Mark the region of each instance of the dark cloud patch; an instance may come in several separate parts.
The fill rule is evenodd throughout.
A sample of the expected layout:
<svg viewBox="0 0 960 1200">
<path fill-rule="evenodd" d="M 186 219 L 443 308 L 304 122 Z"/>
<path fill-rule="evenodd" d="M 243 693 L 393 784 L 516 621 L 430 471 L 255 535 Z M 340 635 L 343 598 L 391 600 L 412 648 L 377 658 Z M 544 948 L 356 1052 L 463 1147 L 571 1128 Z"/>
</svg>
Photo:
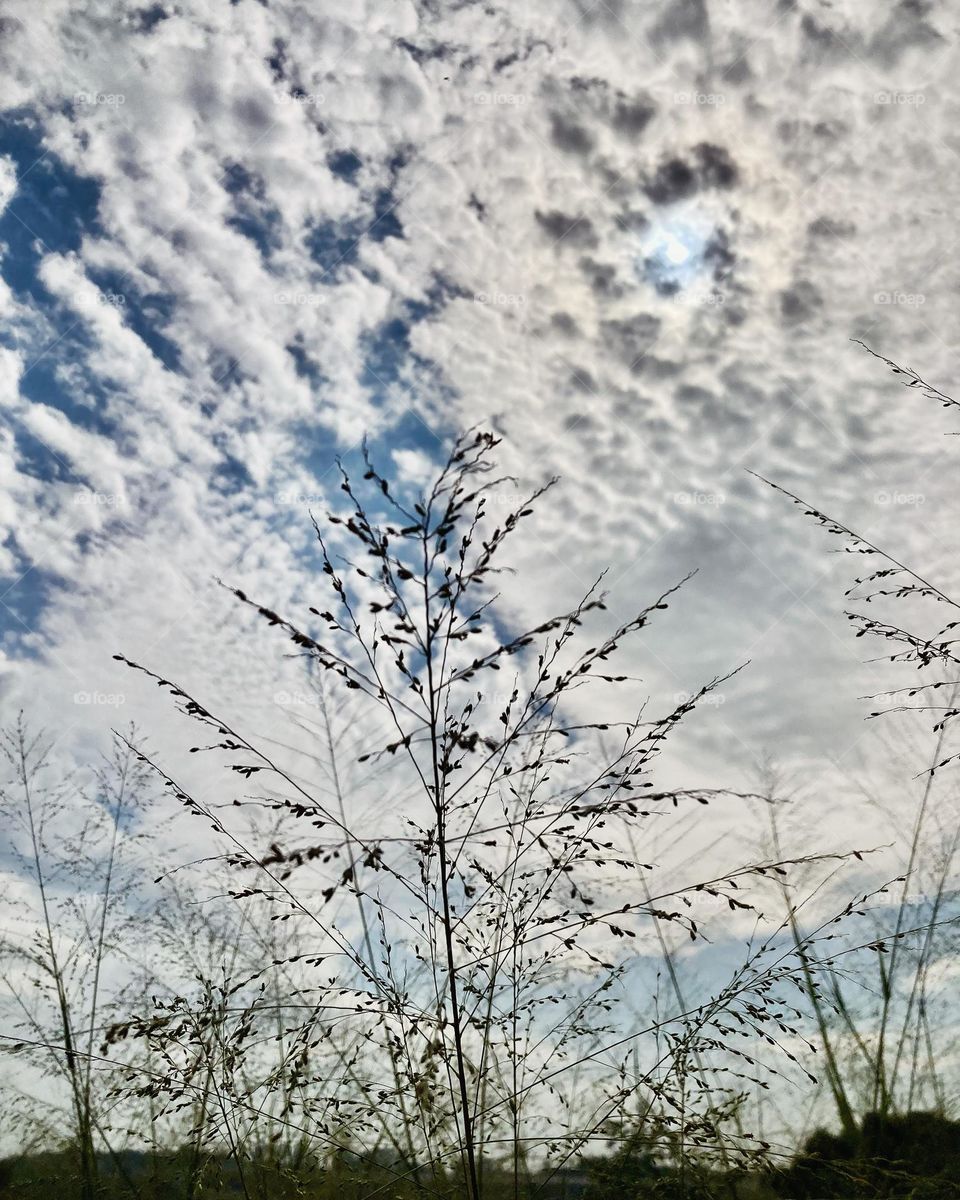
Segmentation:
<svg viewBox="0 0 960 1200">
<path fill-rule="evenodd" d="M 170 15 L 162 5 L 158 3 L 130 12 L 126 19 L 127 26 L 135 33 L 149 33 L 164 20 L 169 19 Z"/>
<path fill-rule="evenodd" d="M 320 269 L 324 275 L 330 274 L 335 276 L 339 270 L 356 262 L 364 229 L 359 224 L 326 220 L 318 223 L 311 228 L 304 240 L 305 247 L 312 260 Z"/>
<path fill-rule="evenodd" d="M 544 93 L 551 104 L 550 119 L 551 136 L 554 144 L 568 153 L 586 157 L 593 151 L 596 141 L 595 131 L 598 126 L 606 126 L 618 137 L 632 142 L 640 138 L 657 113 L 657 105 L 648 93 L 642 92 L 630 93 L 612 86 L 607 79 L 597 76 L 575 75 L 564 81 L 553 79 L 545 84 Z M 598 163 L 598 169 L 609 174 L 611 188 L 621 178 L 622 172 Z"/>
<path fill-rule="evenodd" d="M 395 212 L 397 200 L 391 188 L 380 188 L 372 199 L 372 215 L 339 221 L 326 220 L 316 223 L 305 237 L 305 246 L 312 259 L 322 270 L 324 274 L 333 273 L 357 262 L 361 243 L 366 240 L 378 243 L 392 237 L 403 238 L 404 230 Z"/>
<path fill-rule="evenodd" d="M 704 265 L 711 270 L 714 281 L 719 283 L 730 275 L 735 265 L 736 257 L 730 245 L 729 237 L 723 229 L 716 231 L 707 243 L 703 255 Z"/>
<path fill-rule="evenodd" d="M 845 414 L 844 421 L 848 436 L 856 442 L 865 443 L 872 440 L 875 436 L 871 423 L 860 413 L 849 412 Z"/>
<path fill-rule="evenodd" d="M 637 137 L 643 132 L 656 113 L 656 108 L 649 100 L 637 99 L 631 100 L 620 95 L 615 102 L 611 119 L 612 126 L 619 133 L 626 136 Z"/>
<path fill-rule="evenodd" d="M 318 362 L 306 349 L 301 336 L 297 341 L 287 344 L 285 348 L 293 360 L 298 377 L 307 380 L 313 387 L 320 387 L 326 380 Z"/>
<path fill-rule="evenodd" d="M 750 43 L 738 38 L 735 42 L 735 47 L 732 58 L 727 61 L 726 65 L 720 68 L 720 77 L 725 83 L 734 84 L 744 84 L 753 79 L 754 75 L 749 58 Z"/>
<path fill-rule="evenodd" d="M 397 380 L 400 376 L 402 368 L 411 353 L 410 336 L 412 325 L 399 316 L 382 323 L 360 339 L 364 357 L 364 366 L 361 376 L 361 381 L 365 387 L 378 390 Z"/>
<path fill-rule="evenodd" d="M 746 321 L 747 315 L 747 310 L 745 304 L 736 299 L 733 303 L 725 302 L 723 306 L 723 320 L 728 326 L 735 327 L 742 325 Z"/>
<path fill-rule="evenodd" d="M 605 299 L 615 299 L 623 295 L 625 290 L 623 283 L 619 279 L 619 273 L 614 265 L 600 262 L 588 256 L 584 256 L 579 260 L 579 265 L 587 279 L 594 294 Z"/>
<path fill-rule="evenodd" d="M 646 193 L 653 202 L 659 204 L 668 204 L 685 198 L 693 194 L 697 189 L 697 179 L 693 168 L 681 158 L 672 158 L 658 168 L 653 178 L 645 186 Z"/>
<path fill-rule="evenodd" d="M 280 245 L 282 238 L 282 224 L 279 211 L 266 201 L 267 189 L 262 177 L 249 171 L 241 162 L 230 162 L 224 171 L 223 187 L 234 199 L 234 210 L 226 219 L 226 224 L 253 242 L 265 259 Z"/>
<path fill-rule="evenodd" d="M 709 34 L 709 19 L 705 0 L 668 0 L 665 11 L 650 31 L 650 37 L 653 42 L 658 42 L 682 39 L 689 39 L 699 42 L 705 41 Z"/>
<path fill-rule="evenodd" d="M 853 54 L 864 56 L 867 52 L 860 37 L 851 29 L 844 27 L 842 31 L 825 21 L 819 20 L 808 12 L 801 16 L 800 29 L 809 53 L 805 56 L 817 60 L 834 61 L 843 59 L 847 60 Z"/>
<path fill-rule="evenodd" d="M 809 223 L 807 233 L 814 238 L 847 238 L 853 236 L 856 232 L 856 227 L 852 222 L 839 218 L 833 218 L 821 216 Z"/>
<path fill-rule="evenodd" d="M 576 429 L 578 433 L 583 434 L 591 430 L 595 427 L 595 422 L 587 412 L 582 411 L 569 414 L 564 418 L 563 427 L 569 431 Z"/>
<path fill-rule="evenodd" d="M 738 182 L 738 172 L 736 166 L 725 148 L 708 143 L 701 143 L 693 149 L 697 164 L 697 173 L 702 187 L 724 189 L 732 187 Z"/>
<path fill-rule="evenodd" d="M 750 376 L 748 367 L 738 363 L 732 363 L 721 370 L 719 377 L 725 394 L 729 392 L 730 402 L 735 402 L 741 410 L 749 414 L 762 412 L 767 405 L 767 395 Z"/>
<path fill-rule="evenodd" d="M 522 49 L 518 49 L 495 60 L 493 67 L 493 73 L 498 74 L 519 62 L 525 61 L 538 49 L 542 49 L 548 53 L 552 53 L 552 46 L 547 41 L 537 38 L 530 38 Z"/>
<path fill-rule="evenodd" d="M 231 161 L 225 165 L 222 177 L 222 186 L 229 195 L 238 195 L 244 192 L 253 192 L 258 185 L 262 190 L 262 180 L 249 171 L 241 162 Z"/>
<path fill-rule="evenodd" d="M 24 565 L 17 566 L 16 575 L 0 576 L 3 586 L 4 601 L 0 608 L 0 642 L 6 650 L 26 659 L 42 659 L 44 649 L 40 640 L 32 636 L 33 630 L 39 627 L 41 615 L 53 601 L 65 582 L 61 576 L 35 562 L 26 573 Z M 24 473 L 33 474 L 35 465 L 44 459 L 48 460 L 47 465 L 55 471 L 59 468 L 59 461 L 39 440 L 17 435 L 18 460 Z M 13 534 L 7 539 L 8 546 L 22 564 L 29 562 L 29 556 Z M 71 473 L 64 481 L 69 483 L 82 485 L 86 482 Z M 49 474 L 39 474 L 39 478 L 49 478 Z"/>
<path fill-rule="evenodd" d="M 574 91 L 582 93 L 606 93 L 609 88 L 609 84 L 607 80 L 600 76 L 578 76 L 570 77 L 569 83 L 569 87 Z"/>
<path fill-rule="evenodd" d="M 258 98 L 251 95 L 240 98 L 234 105 L 234 111 L 239 121 L 255 134 L 264 134 L 274 125 L 277 114 Z"/>
<path fill-rule="evenodd" d="M 554 244 L 561 243 L 574 247 L 594 247 L 597 243 L 597 237 L 591 221 L 586 216 L 568 215 L 556 209 L 546 213 L 536 209 L 534 218 Z"/>
<path fill-rule="evenodd" d="M 44 481 L 82 485 L 89 483 L 84 476 L 55 452 L 42 440 L 18 423 L 13 429 L 14 441 L 20 468 L 27 476 Z"/>
<path fill-rule="evenodd" d="M 731 188 L 737 183 L 739 176 L 737 168 L 729 154 L 724 148 L 708 143 L 701 143 L 694 147 L 689 160 L 679 156 L 673 157 L 662 163 L 644 186 L 644 191 L 653 202 L 659 204 L 670 204 L 686 198 L 702 190 Z"/>
<path fill-rule="evenodd" d="M 122 272 L 88 268 L 88 274 L 105 298 L 116 298 L 115 306 L 125 325 L 134 332 L 160 363 L 168 370 L 176 372 L 182 370 L 182 355 L 178 345 L 170 335 L 176 314 L 176 298 L 173 293 L 156 290 L 138 291 Z"/>
<path fill-rule="evenodd" d="M 823 307 L 823 298 L 818 288 L 809 280 L 802 279 L 794 282 L 793 285 L 783 290 L 780 295 L 780 310 L 784 323 L 788 325 L 802 324 L 810 320 Z"/>
<path fill-rule="evenodd" d="M 75 426 L 87 432 L 118 440 L 120 436 L 118 424 L 110 409 L 110 389 L 80 361 L 78 351 L 93 344 L 83 327 L 75 329 L 68 343 L 65 334 L 56 352 L 38 360 L 21 379 L 20 395 L 32 403 L 58 409 Z M 65 376 L 64 367 L 77 369 L 80 378 Z M 68 478 L 57 474 L 56 478 Z"/>
<path fill-rule="evenodd" d="M 360 377 L 363 385 L 371 390 L 377 398 L 382 399 L 386 388 L 402 379 L 408 368 L 414 367 L 428 373 L 429 365 L 412 347 L 412 334 L 416 325 L 437 315 L 451 299 L 467 295 L 453 281 L 442 275 L 433 278 L 424 300 L 405 301 L 400 305 L 398 313 L 362 335 L 360 341 L 364 364 Z"/>
<path fill-rule="evenodd" d="M 20 51 L 19 45 L 24 28 L 23 22 L 16 18 L 0 14 L 0 64 L 9 64 L 13 65 Z"/>
<path fill-rule="evenodd" d="M 0 218 L 0 240 L 5 246 L 2 262 L 2 276 L 15 291 L 26 291 L 42 303 L 50 299 L 36 273 L 45 246 L 55 246 L 62 251 L 78 251 L 85 236 L 106 236 L 98 218 L 101 187 L 96 180 L 82 176 L 55 156 L 44 146 L 38 129 L 30 122 L 0 117 L 0 153 L 14 160 L 19 181 L 17 189 Z"/>
<path fill-rule="evenodd" d="M 618 360 L 633 370 L 657 342 L 661 325 L 660 320 L 651 314 L 641 313 L 629 318 L 602 321 L 600 327 L 600 343 L 611 351 Z"/>
<path fill-rule="evenodd" d="M 675 390 L 674 395 L 677 403 L 682 411 L 693 409 L 698 409 L 704 415 L 710 414 L 713 419 L 717 416 L 717 399 L 713 392 L 700 386 L 687 384 L 681 384 Z"/>
<path fill-rule="evenodd" d="M 644 213 L 632 208 L 627 208 L 620 211 L 616 217 L 617 226 L 626 231 L 641 233 L 645 232 L 650 226 L 650 218 Z"/>
<path fill-rule="evenodd" d="M 577 391 L 583 393 L 595 394 L 597 392 L 599 385 L 592 373 L 587 368 L 575 366 L 571 369 L 569 380 L 570 385 Z"/>
<path fill-rule="evenodd" d="M 559 311 L 552 314 L 550 320 L 551 327 L 563 336 L 570 338 L 579 336 L 579 328 L 573 317 L 568 313 L 564 311 Z"/>
<path fill-rule="evenodd" d="M 779 121 L 775 126 L 777 135 L 783 143 L 791 147 L 808 147 L 812 141 L 821 143 L 838 141 L 850 132 L 850 125 L 839 117 L 828 120 L 822 120 L 812 123 L 795 119 Z"/>
<path fill-rule="evenodd" d="M 411 321 L 418 322 L 434 317 L 453 299 L 468 297 L 470 293 L 458 285 L 453 280 L 442 274 L 435 274 L 423 300 L 406 300 L 403 305 L 403 311 Z"/>
<path fill-rule="evenodd" d="M 406 76 L 385 74 L 380 76 L 377 82 L 377 93 L 383 112 L 403 114 L 419 110 L 422 106 L 423 94 Z"/>
<path fill-rule="evenodd" d="M 218 349 L 211 349 L 206 356 L 206 365 L 208 374 L 215 382 L 215 387 L 218 393 L 223 394 L 232 389 L 240 389 L 247 385 L 254 383 L 254 376 L 243 369 L 240 358 Z M 234 426 L 234 432 L 249 432 L 252 427 L 250 417 L 245 417 L 241 427 Z"/>
<path fill-rule="evenodd" d="M 279 83 L 285 80 L 286 54 L 287 47 L 285 41 L 278 37 L 274 39 L 272 52 L 265 60 L 274 81 Z"/>
<path fill-rule="evenodd" d="M 651 381 L 667 381 L 677 378 L 687 368 L 685 363 L 659 357 L 649 352 L 644 357 L 633 364 L 632 370 L 635 375 L 644 375 Z"/>
<path fill-rule="evenodd" d="M 930 51 L 935 51 L 947 45 L 945 40 L 926 19 L 935 6 L 923 0 L 901 0 L 892 11 L 886 23 L 875 35 L 869 45 L 869 53 L 885 67 L 895 66 L 906 52 L 915 46 Z"/>
<path fill-rule="evenodd" d="M 550 114 L 551 137 L 555 145 L 566 152 L 582 156 L 588 155 L 594 147 L 594 137 L 583 125 L 572 118 L 556 113 Z"/>
<path fill-rule="evenodd" d="M 395 43 L 397 47 L 403 50 L 419 65 L 423 65 L 425 62 L 450 59 L 457 53 L 457 47 L 449 43 L 434 42 L 430 44 L 419 45 L 404 38 L 398 38 Z"/>
<path fill-rule="evenodd" d="M 596 0 L 574 0 L 574 5 L 579 15 L 576 23 L 589 27 L 599 25 L 618 31 L 622 36 L 626 14 L 626 5 L 625 0 L 604 0 L 604 3 L 596 3 Z"/>
<path fill-rule="evenodd" d="M 349 150 L 337 150 L 328 156 L 327 163 L 332 173 L 337 177 L 351 184 L 355 183 L 357 175 L 362 166 L 362 161 L 358 155 Z"/>
<path fill-rule="evenodd" d="M 233 455 L 228 453 L 224 453 L 224 458 L 211 472 L 209 480 L 209 487 L 214 491 L 222 495 L 235 495 L 248 490 L 253 486 L 253 479 L 244 463 Z M 215 443 L 219 440 L 214 438 Z"/>
</svg>

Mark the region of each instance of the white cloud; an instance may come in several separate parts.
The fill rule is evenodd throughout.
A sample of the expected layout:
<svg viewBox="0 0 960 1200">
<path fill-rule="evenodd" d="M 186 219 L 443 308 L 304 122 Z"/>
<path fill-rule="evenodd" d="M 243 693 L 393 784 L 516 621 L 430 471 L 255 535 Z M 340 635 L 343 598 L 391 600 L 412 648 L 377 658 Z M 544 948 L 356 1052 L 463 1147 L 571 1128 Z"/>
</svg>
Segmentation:
<svg viewBox="0 0 960 1200">
<path fill-rule="evenodd" d="M 30 677 L 53 719 L 103 733 L 104 724 L 64 703 L 63 671 L 120 686 L 109 654 L 118 647 L 202 680 L 235 705 L 254 681 L 218 601 L 205 608 L 209 575 L 221 572 L 280 606 L 302 591 L 298 560 L 310 533 L 299 512 L 274 502 L 280 491 L 336 495 L 331 457 L 410 408 L 434 431 L 488 421 L 504 432 L 504 468 L 533 483 L 558 472 L 563 486 L 543 506 L 503 603 L 518 622 L 570 602 L 609 564 L 612 615 L 619 618 L 699 564 L 702 573 L 628 664 L 662 698 L 753 658 L 672 764 L 670 778 L 735 779 L 766 746 L 809 766 L 823 749 L 842 754 L 862 734 L 859 696 L 882 676 L 853 662 L 859 651 L 838 617 L 841 575 L 827 571 L 826 539 L 742 472 L 745 465 L 779 479 L 947 573 L 937 506 L 949 503 L 950 474 L 926 466 L 937 421 L 846 340 L 855 333 L 948 383 L 958 364 L 946 336 L 955 303 L 953 102 L 949 97 L 951 31 L 924 32 L 934 17 L 870 14 L 860 6 L 775 13 L 760 3 L 712 14 L 706 27 L 678 20 L 676 6 L 531 4 L 506 12 L 461 5 L 437 14 L 412 4 L 235 6 L 182 5 L 147 33 L 112 19 L 108 4 L 80 10 L 68 5 L 14 5 L 7 100 L 33 107 L 50 153 L 100 185 L 99 222 L 75 252 L 47 247 L 39 276 L 85 340 L 58 368 L 75 401 L 107 422 L 110 432 L 92 430 L 49 398 L 16 400 L 12 389 L 56 334 L 3 354 L 3 379 L 24 426 L 95 489 L 124 503 L 84 507 L 75 483 L 44 484 L 6 441 L 1 512 L 18 534 L 5 559 L 59 573 L 29 643 L 46 656 Z M 735 261 L 729 276 L 711 278 L 723 244 L 678 297 L 658 295 L 641 261 L 658 221 L 702 232 L 722 228 Z M 429 295 L 440 278 L 448 299 L 408 331 L 419 364 L 363 374 L 370 336 Z M 921 513 L 884 508 L 871 499 L 891 476 L 927 497 Z M 423 447 L 389 445 L 411 483 L 424 478 Z M 176 743 L 155 699 L 142 695 L 144 720 Z M 152 350 L 136 331 L 139 305 L 165 341 Z M 318 224 L 327 228 L 328 270 L 308 256 Z M 217 481 L 235 459 L 252 481 L 226 491 Z M 358 158 L 353 182 L 329 164 L 348 152 Z M 312 361 L 314 376 L 298 370 L 292 345 Z M 123 302 L 103 302 L 102 274 Z M 240 194 L 231 194 L 234 165 L 244 168 Z M 651 197 L 683 194 L 679 208 Z M 250 228 L 273 245 L 263 256 Z"/>
</svg>

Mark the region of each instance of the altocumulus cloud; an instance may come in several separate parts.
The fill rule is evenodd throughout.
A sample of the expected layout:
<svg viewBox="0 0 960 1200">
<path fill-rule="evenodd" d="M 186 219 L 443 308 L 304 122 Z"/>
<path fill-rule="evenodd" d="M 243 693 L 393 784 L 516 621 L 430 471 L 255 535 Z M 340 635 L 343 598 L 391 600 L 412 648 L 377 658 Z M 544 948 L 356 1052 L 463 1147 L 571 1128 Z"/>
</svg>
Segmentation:
<svg viewBox="0 0 960 1200">
<path fill-rule="evenodd" d="M 948 5 L 864 4 L 546 3 L 494 6 L 416 3 L 71 5 L 8 2 L 0 31 L 3 123 L 0 144 L 0 383 L 4 421 L 0 449 L 0 560 L 6 697 L 42 709 L 77 747 L 100 738 L 109 722 L 76 694 L 121 695 L 163 748 L 180 738 L 158 701 L 110 659 L 120 649 L 280 730 L 285 718 L 269 698 L 296 678 L 261 631 L 241 648 L 213 573 L 278 607 L 301 602 L 312 553 L 306 510 L 336 495 L 335 454 L 354 464 L 361 435 L 415 487 L 453 431 L 480 420 L 504 434 L 504 467 L 532 484 L 559 473 L 563 487 L 542 510 L 523 560 L 524 586 L 504 582 L 504 601 L 518 622 L 577 596 L 607 566 L 614 618 L 646 602 L 694 566 L 700 573 L 627 667 L 666 701 L 748 658 L 752 666 L 683 737 L 683 782 L 736 778 L 768 746 L 801 765 L 852 753 L 863 734 L 858 696 L 890 681 L 860 658 L 838 614 L 840 571 L 818 535 L 743 472 L 754 467 L 948 578 L 957 568 L 945 550 L 950 498 L 946 424 L 848 342 L 858 336 L 949 387 L 960 365 L 946 340 L 957 298 L 956 12 Z M 925 498 L 914 506 L 875 502 L 880 490 Z"/>
</svg>

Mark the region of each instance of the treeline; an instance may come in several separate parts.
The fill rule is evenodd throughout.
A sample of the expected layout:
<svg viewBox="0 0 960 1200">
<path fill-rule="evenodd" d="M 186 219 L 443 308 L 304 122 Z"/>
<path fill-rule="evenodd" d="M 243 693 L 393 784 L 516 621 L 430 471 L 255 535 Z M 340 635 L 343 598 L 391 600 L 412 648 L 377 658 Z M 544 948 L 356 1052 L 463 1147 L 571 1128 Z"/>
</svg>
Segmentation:
<svg viewBox="0 0 960 1200">
<path fill-rule="evenodd" d="M 960 1124 L 931 1113 L 919 1112 L 885 1118 L 868 1113 L 855 1137 L 818 1130 L 785 1168 L 756 1166 L 752 1171 L 713 1169 L 696 1160 L 683 1166 L 659 1162 L 653 1153 L 627 1147 L 609 1155 L 588 1157 L 576 1165 L 532 1172 L 517 1185 L 513 1170 L 494 1162 L 482 1165 L 483 1192 L 491 1200 L 955 1200 L 960 1194 Z M 194 1146 L 166 1153 L 127 1150 L 115 1155 L 98 1154 L 96 1196 L 102 1200 L 215 1200 L 243 1194 L 258 1200 L 363 1200 L 376 1195 L 401 1200 L 463 1200 L 463 1185 L 458 1171 L 437 1174 L 434 1169 L 411 1170 L 399 1162 L 342 1152 L 323 1162 L 281 1162 L 267 1155 L 242 1162 L 216 1153 L 198 1160 Z M 84 1183 L 75 1149 L 0 1160 L 0 1195 L 21 1200 L 82 1200 Z"/>
</svg>

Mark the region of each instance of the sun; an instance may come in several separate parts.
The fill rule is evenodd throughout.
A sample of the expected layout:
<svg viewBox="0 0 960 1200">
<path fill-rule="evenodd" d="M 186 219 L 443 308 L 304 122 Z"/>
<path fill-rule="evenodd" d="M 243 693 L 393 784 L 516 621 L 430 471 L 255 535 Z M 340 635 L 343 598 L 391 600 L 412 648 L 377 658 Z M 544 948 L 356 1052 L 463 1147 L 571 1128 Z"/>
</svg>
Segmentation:
<svg viewBox="0 0 960 1200">
<path fill-rule="evenodd" d="M 636 272 L 654 287 L 660 295 L 669 296 L 689 286 L 697 280 L 714 274 L 718 247 L 723 238 L 714 221 L 703 212 L 691 207 L 675 205 L 655 213 L 642 235 L 635 263 Z"/>
</svg>

